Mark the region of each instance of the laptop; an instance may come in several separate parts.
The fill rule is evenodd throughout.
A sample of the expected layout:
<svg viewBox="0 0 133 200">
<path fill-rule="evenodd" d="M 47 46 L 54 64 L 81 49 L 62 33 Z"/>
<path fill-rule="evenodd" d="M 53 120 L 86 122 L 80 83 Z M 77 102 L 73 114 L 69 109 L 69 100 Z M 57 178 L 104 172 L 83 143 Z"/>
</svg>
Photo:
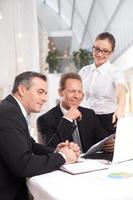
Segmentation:
<svg viewBox="0 0 133 200">
<path fill-rule="evenodd" d="M 115 137 L 115 142 L 114 153 L 97 152 L 97 153 L 90 155 L 86 153 L 84 157 L 87 158 L 101 159 L 105 159 L 111 161 L 113 162 L 111 163 L 116 163 L 126 161 L 132 159 L 133 159 L 133 116 L 128 116 L 130 117 L 124 117 L 119 119 L 117 123 L 117 125 Z"/>
<path fill-rule="evenodd" d="M 113 158 L 112 163 L 116 163 L 125 161 L 133 159 L 133 116 L 129 116 L 129 117 L 120 118 L 117 123 L 116 135 L 115 140 L 115 145 Z"/>
<path fill-rule="evenodd" d="M 82 158 L 85 160 L 83 162 L 82 160 L 78 163 L 65 165 L 61 166 L 61 168 L 60 169 L 71 174 L 77 174 L 95 171 L 99 170 L 108 169 L 110 165 L 111 166 L 115 166 L 109 164 L 114 164 L 124 162 L 129 160 L 133 160 L 133 117 L 126 117 L 118 120 L 117 125 L 117 127 L 115 137 L 115 142 L 114 153 L 110 153 L 98 152 L 94 154 L 86 154 L 86 157 Z M 85 158 L 90 158 L 88 159 L 84 159 Z M 93 151 L 94 153 L 94 148 Z M 107 162 L 104 161 L 106 160 Z M 102 160 L 103 158 L 103 162 Z"/>
</svg>

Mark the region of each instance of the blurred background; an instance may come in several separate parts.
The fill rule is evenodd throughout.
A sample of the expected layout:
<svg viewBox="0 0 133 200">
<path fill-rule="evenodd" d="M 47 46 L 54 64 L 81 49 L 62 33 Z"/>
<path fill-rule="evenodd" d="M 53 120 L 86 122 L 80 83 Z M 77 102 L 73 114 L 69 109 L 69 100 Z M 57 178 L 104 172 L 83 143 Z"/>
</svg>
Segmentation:
<svg viewBox="0 0 133 200">
<path fill-rule="evenodd" d="M 117 0 L 113 1 L 107 0 L 32 0 L 0 0 L 0 79 L 0 99 L 3 99 L 11 90 L 15 76 L 20 73 L 27 70 L 32 70 L 41 72 L 47 75 L 49 80 L 48 89 L 48 100 L 47 105 L 43 108 L 42 113 L 54 106 L 58 100 L 58 96 L 57 91 L 59 78 L 62 73 L 73 71 L 77 73 L 82 66 L 89 64 L 93 62 L 92 53 L 91 49 L 96 35 L 104 31 L 108 31 L 114 35 L 117 43 L 114 55 L 111 61 L 116 67 L 121 68 L 125 75 L 129 89 L 127 100 L 126 113 L 133 113 L 133 0 Z"/>
</svg>

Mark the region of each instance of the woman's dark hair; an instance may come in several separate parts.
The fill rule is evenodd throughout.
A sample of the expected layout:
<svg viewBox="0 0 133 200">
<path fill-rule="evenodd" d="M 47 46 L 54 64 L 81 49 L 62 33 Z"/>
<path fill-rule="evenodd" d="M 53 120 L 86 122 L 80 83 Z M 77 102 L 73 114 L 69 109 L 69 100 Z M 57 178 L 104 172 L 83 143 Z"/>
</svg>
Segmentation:
<svg viewBox="0 0 133 200">
<path fill-rule="evenodd" d="M 95 40 L 95 41 L 98 40 L 103 40 L 108 39 L 112 46 L 112 51 L 114 51 L 116 41 L 115 40 L 114 36 L 108 32 L 103 32 L 98 35 L 97 36 Z"/>
</svg>

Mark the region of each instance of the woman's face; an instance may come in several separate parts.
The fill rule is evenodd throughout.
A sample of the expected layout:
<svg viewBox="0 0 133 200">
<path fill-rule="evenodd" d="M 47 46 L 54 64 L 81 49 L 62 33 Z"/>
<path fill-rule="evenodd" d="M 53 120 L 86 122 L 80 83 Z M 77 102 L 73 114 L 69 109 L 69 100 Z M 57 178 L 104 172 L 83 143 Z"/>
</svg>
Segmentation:
<svg viewBox="0 0 133 200">
<path fill-rule="evenodd" d="M 111 57 L 113 52 L 112 51 L 112 45 L 108 39 L 101 40 L 99 39 L 95 41 L 93 48 L 93 56 L 96 67 L 98 67 L 106 62 Z"/>
</svg>

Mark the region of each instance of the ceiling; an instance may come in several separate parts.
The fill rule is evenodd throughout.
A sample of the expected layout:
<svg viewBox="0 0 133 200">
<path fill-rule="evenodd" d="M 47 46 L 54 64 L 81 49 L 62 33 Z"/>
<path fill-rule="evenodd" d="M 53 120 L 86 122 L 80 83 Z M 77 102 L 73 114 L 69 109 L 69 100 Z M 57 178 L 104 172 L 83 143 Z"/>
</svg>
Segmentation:
<svg viewBox="0 0 133 200">
<path fill-rule="evenodd" d="M 81 0 L 37 0 L 38 12 L 39 29 L 42 31 L 47 31 L 49 36 L 53 38 L 56 44 L 61 50 L 61 52 L 66 48 L 71 51 L 81 48 L 91 49 L 95 38 L 98 33 L 105 31 L 111 32 L 116 38 L 117 44 L 113 60 L 117 58 L 127 49 L 133 44 L 133 1 L 131 0 Z"/>
</svg>

